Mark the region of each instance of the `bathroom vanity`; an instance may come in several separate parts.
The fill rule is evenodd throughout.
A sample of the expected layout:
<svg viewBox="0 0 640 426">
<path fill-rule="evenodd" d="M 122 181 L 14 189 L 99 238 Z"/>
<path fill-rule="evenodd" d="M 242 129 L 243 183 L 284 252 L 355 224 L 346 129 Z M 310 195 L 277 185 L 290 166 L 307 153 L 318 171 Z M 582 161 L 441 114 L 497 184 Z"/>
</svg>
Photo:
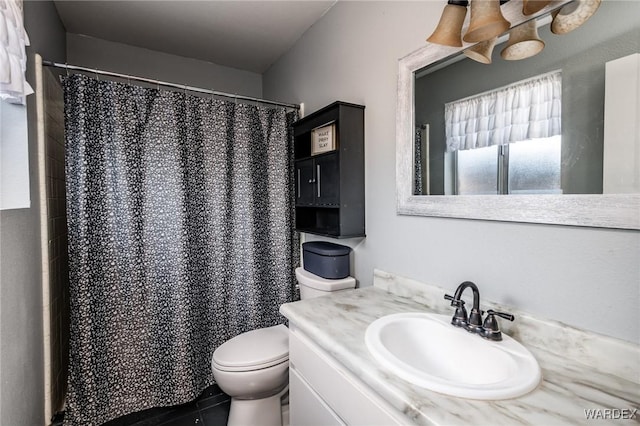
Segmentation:
<svg viewBox="0 0 640 426">
<path fill-rule="evenodd" d="M 295 359 L 295 363 L 290 361 L 290 415 L 292 425 L 316 425 L 320 426 L 354 424 L 370 425 L 381 424 L 391 425 L 403 423 L 403 419 L 391 405 L 370 390 L 334 358 L 316 344 L 299 329 L 295 327 L 290 327 L 289 341 L 290 349 L 290 360 Z"/>
<path fill-rule="evenodd" d="M 452 309 L 444 299 L 445 290 L 398 277 L 375 270 L 373 287 L 342 292 L 319 298 L 282 305 L 280 312 L 290 320 L 290 412 L 292 425 L 381 425 L 404 424 L 432 425 L 473 424 L 573 424 L 587 422 L 588 417 L 617 416 L 624 422 L 637 423 L 640 417 L 634 410 L 640 408 L 640 350 L 638 345 L 579 330 L 551 321 L 543 321 L 514 310 L 516 322 L 500 321 L 503 331 L 523 344 L 533 353 L 541 368 L 543 379 L 536 389 L 518 398 L 484 401 L 447 396 L 412 384 L 396 376 L 375 361 L 365 345 L 365 332 L 373 321 L 387 315 L 404 312 L 430 312 L 452 314 Z M 501 306 L 483 301 L 483 308 L 503 310 Z M 473 363 L 473 354 L 469 353 L 469 360 Z"/>
</svg>

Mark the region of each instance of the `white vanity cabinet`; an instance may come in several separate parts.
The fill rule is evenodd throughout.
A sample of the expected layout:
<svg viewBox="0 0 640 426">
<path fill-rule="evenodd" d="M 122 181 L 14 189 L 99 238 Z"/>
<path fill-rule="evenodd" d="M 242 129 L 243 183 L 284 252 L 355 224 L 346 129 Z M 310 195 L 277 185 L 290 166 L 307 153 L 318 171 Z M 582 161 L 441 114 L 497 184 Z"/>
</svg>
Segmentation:
<svg viewBox="0 0 640 426">
<path fill-rule="evenodd" d="M 508 308 L 519 320 L 509 330 L 528 342 L 544 373 L 543 380 L 535 390 L 520 398 L 506 399 L 496 402 L 453 397 L 414 385 L 396 376 L 377 362 L 370 354 L 365 341 L 366 329 L 377 319 L 400 313 L 441 311 L 443 290 L 438 287 L 413 281 L 381 271 L 374 271 L 374 286 L 334 293 L 326 296 L 283 304 L 279 310 L 289 321 L 289 339 L 291 382 L 290 393 L 290 426 L 325 425 L 413 425 L 463 426 L 471 424 L 584 424 L 584 407 L 638 407 L 638 397 L 628 390 L 638 388 L 640 350 L 637 344 L 575 329 L 557 322 L 540 320 L 525 312 Z M 485 301 L 486 307 L 500 309 L 499 305 Z"/>
<path fill-rule="evenodd" d="M 407 419 L 349 371 L 292 324 L 290 324 L 289 342 L 290 352 L 290 426 L 367 425 L 365 426 L 408 424 Z"/>
</svg>

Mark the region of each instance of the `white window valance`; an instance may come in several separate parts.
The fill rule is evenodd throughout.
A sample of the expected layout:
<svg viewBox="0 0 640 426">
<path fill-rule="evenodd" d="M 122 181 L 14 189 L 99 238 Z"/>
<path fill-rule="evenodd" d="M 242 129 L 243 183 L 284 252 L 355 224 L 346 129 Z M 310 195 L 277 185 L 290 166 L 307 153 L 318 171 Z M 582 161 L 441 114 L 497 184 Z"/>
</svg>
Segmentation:
<svg viewBox="0 0 640 426">
<path fill-rule="evenodd" d="M 538 138 L 545 138 L 561 134 L 561 71 L 556 71 L 525 80 L 494 90 L 460 100 L 445 104 L 445 127 L 447 152 L 485 147 Z"/>
<path fill-rule="evenodd" d="M 25 46 L 29 45 L 29 40 L 23 24 L 23 5 L 22 0 L 0 0 L 0 98 L 13 103 L 25 104 L 25 96 L 33 93 L 31 86 L 25 80 L 26 58 Z"/>
</svg>

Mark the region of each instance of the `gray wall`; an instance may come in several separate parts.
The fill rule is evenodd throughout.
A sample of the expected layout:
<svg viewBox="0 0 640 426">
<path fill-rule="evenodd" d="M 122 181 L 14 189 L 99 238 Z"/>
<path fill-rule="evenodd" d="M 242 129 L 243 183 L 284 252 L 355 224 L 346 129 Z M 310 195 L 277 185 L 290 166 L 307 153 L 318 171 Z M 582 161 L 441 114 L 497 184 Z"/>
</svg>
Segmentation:
<svg viewBox="0 0 640 426">
<path fill-rule="evenodd" d="M 10 425 L 36 425 L 45 423 L 44 416 L 42 310 L 42 299 L 39 234 L 39 212 L 36 136 L 36 120 L 35 99 L 32 94 L 28 99 L 29 160 L 30 171 L 31 209 L 5 210 L 0 213 L 0 373 L 1 377 L 0 396 L 0 423 Z M 55 7 L 51 1 L 25 1 L 24 6 L 24 21 L 32 46 L 27 49 L 28 61 L 27 79 L 34 88 L 34 52 L 57 61 L 65 62 L 65 31 L 58 17 Z"/>
<path fill-rule="evenodd" d="M 262 98 L 262 75 L 255 73 L 218 65 L 213 63 L 183 57 L 77 34 L 67 34 L 67 52 L 69 64 L 77 65 L 175 83 L 183 84 L 235 94 Z"/>
<path fill-rule="evenodd" d="M 395 126 L 398 59 L 421 47 L 437 23 L 443 2 L 339 2 L 298 41 L 295 46 L 265 73 L 263 83 L 265 97 L 304 103 L 307 115 L 337 99 L 366 105 L 365 115 L 366 153 L 366 239 L 341 241 L 355 248 L 353 271 L 361 286 L 371 285 L 373 268 L 438 285 L 452 292 L 461 281 L 471 280 L 478 284 L 483 298 L 514 306 L 544 318 L 550 318 L 579 327 L 635 342 L 640 342 L 640 325 L 637 314 L 640 303 L 640 233 L 630 231 L 403 216 L 396 215 L 395 170 Z"/>
<path fill-rule="evenodd" d="M 565 193 L 602 193 L 605 62 L 640 51 L 640 29 L 637 20 L 640 15 L 640 2 L 603 2 L 596 14 L 579 29 L 561 36 L 551 34 L 548 24 L 540 30 L 540 37 L 547 43 L 545 48 L 539 55 L 520 61 L 506 61 L 501 59 L 500 52 L 506 44 L 495 46 L 491 65 L 484 65 L 468 59 L 458 62 L 416 80 L 416 123 L 430 123 L 430 148 L 431 194 L 444 194 L 443 167 L 445 146 L 444 115 L 444 104 L 547 72 L 561 69 L 563 82 L 562 104 L 562 188 Z"/>
</svg>

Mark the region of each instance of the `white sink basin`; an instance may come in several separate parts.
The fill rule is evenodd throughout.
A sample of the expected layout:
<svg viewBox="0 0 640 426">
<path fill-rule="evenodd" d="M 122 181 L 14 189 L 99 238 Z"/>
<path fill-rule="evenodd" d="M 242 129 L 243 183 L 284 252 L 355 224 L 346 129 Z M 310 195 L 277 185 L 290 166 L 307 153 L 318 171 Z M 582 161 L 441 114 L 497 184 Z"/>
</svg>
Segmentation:
<svg viewBox="0 0 640 426">
<path fill-rule="evenodd" d="M 402 313 L 385 316 L 375 321 L 367 328 L 365 339 L 368 349 L 377 361 L 396 375 L 416 385 L 445 394 L 465 398 L 485 400 L 495 400 L 513 398 L 523 395 L 536 388 L 541 379 L 541 371 L 537 362 L 531 353 L 523 346 L 510 337 L 503 334 L 503 340 L 499 342 L 490 341 L 450 324 L 451 316 L 422 313 Z"/>
</svg>

